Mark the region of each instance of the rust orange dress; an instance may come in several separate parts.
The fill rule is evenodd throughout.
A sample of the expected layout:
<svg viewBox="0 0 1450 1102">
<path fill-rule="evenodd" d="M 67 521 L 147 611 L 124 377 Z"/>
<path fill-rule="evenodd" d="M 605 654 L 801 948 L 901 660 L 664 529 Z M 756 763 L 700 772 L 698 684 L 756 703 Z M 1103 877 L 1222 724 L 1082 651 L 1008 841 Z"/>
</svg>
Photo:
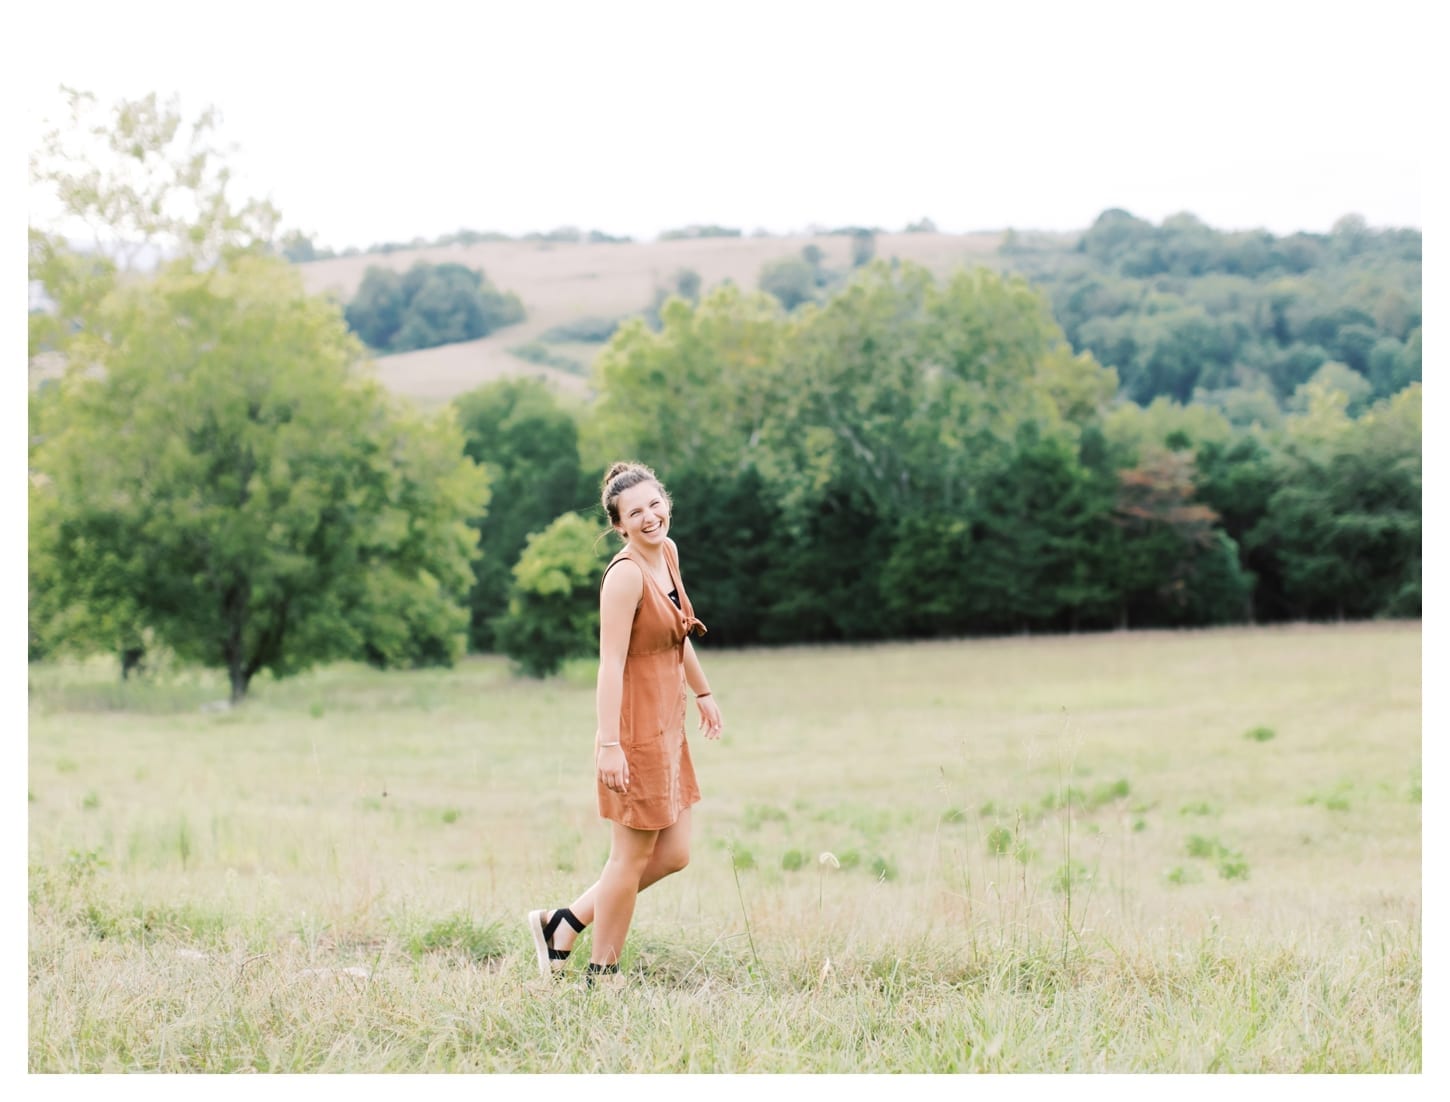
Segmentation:
<svg viewBox="0 0 1450 1102">
<path fill-rule="evenodd" d="M 619 736 L 628 766 L 629 788 L 623 793 L 612 792 L 596 778 L 600 816 L 639 830 L 657 830 L 673 825 L 681 812 L 701 799 L 686 739 L 686 688 L 684 648 L 688 635 L 704 635 L 706 628 L 695 616 L 679 574 L 678 559 L 672 541 L 664 545 L 667 569 L 680 603 L 679 608 L 627 546 L 612 559 L 604 573 L 626 558 L 636 563 L 644 577 L 643 593 L 634 615 L 624 669 Z"/>
</svg>

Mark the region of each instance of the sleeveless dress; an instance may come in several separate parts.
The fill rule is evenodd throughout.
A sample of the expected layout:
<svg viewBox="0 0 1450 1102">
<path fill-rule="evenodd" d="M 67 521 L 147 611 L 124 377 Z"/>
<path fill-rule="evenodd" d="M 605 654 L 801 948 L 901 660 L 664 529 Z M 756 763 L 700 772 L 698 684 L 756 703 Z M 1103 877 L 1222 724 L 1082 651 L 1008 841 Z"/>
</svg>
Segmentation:
<svg viewBox="0 0 1450 1102">
<path fill-rule="evenodd" d="M 628 766 L 629 786 L 625 793 L 612 792 L 596 778 L 599 815 L 635 829 L 656 830 L 673 825 L 682 811 L 701 800 L 686 738 L 686 686 L 683 648 L 688 634 L 704 635 L 706 628 L 695 616 L 679 574 L 678 559 L 672 542 L 665 542 L 665 560 L 680 606 L 676 605 L 627 546 L 611 560 L 604 573 L 626 558 L 635 562 L 644 577 L 643 593 L 634 615 L 624 669 L 619 736 Z"/>
</svg>

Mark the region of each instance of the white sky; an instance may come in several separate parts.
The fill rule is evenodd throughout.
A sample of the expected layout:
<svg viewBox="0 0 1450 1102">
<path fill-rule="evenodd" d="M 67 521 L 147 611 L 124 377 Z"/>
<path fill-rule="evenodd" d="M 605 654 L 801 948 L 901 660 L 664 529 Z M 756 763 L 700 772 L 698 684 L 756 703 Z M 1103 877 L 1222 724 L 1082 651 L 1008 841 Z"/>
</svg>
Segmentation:
<svg viewBox="0 0 1450 1102">
<path fill-rule="evenodd" d="M 782 231 L 854 223 L 894 230 L 927 215 L 943 229 L 1082 228 L 1112 205 L 1153 220 L 1188 209 L 1216 227 L 1322 231 L 1350 211 L 1377 225 L 1420 226 L 1427 113 L 1421 62 L 1430 34 L 1427 3 L 1220 3 L 836 2 L 442 2 L 44 3 L 33 0 L 19 16 L 25 47 L 16 51 L 29 135 L 43 114 L 62 119 L 61 82 L 110 99 L 178 93 L 188 119 L 207 103 L 219 107 L 243 193 L 273 198 L 286 222 L 333 247 L 434 236 L 463 227 L 519 233 L 568 225 L 643 238 L 693 222 Z"/>
</svg>

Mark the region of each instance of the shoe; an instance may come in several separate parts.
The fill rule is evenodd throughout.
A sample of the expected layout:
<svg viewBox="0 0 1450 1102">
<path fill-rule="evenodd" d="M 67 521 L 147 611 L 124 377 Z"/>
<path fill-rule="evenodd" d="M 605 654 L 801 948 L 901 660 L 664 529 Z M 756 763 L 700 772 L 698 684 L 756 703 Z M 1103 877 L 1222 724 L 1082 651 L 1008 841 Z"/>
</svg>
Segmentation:
<svg viewBox="0 0 1450 1102">
<path fill-rule="evenodd" d="M 527 922 L 536 950 L 536 960 L 542 976 L 548 978 L 564 969 L 571 950 L 556 949 L 551 942 L 561 920 L 565 921 L 577 932 L 583 932 L 584 926 L 568 907 L 555 909 L 546 924 L 544 916 L 547 912 L 541 909 L 528 912 Z"/>
<path fill-rule="evenodd" d="M 618 969 L 618 963 L 603 965 L 590 962 L 587 967 L 585 974 L 585 984 L 587 989 L 597 989 L 609 992 L 616 992 L 623 989 L 626 985 L 626 978 Z"/>
</svg>

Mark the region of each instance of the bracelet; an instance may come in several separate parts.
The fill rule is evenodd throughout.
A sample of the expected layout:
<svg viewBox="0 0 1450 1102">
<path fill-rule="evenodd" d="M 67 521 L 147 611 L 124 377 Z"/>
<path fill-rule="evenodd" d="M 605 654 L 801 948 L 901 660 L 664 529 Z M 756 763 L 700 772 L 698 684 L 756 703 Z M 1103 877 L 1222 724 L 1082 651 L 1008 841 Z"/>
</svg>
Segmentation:
<svg viewBox="0 0 1450 1102">
<path fill-rule="evenodd" d="M 598 744 L 600 748 L 604 748 L 615 747 L 620 746 L 620 742 L 616 741 L 612 742 L 607 742 Z"/>
<path fill-rule="evenodd" d="M 696 694 L 695 700 L 698 700 L 703 698 L 708 697 L 713 695 L 712 691 L 708 691 L 704 693 Z"/>
</svg>

